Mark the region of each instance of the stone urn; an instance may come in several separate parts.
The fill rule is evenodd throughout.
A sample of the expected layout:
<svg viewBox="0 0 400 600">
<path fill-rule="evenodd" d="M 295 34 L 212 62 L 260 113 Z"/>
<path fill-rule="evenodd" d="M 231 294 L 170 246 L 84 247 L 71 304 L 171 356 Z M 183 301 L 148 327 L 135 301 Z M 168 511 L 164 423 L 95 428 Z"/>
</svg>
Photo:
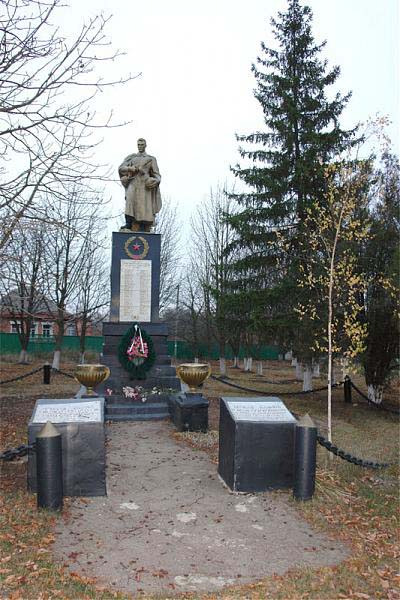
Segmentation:
<svg viewBox="0 0 400 600">
<path fill-rule="evenodd" d="M 190 392 L 195 393 L 199 390 L 196 389 L 211 375 L 211 366 L 207 363 L 185 363 L 179 365 L 176 370 L 178 376 L 183 382 L 189 386 Z"/>
<path fill-rule="evenodd" d="M 96 392 L 94 391 L 94 387 L 104 381 L 108 378 L 110 374 L 110 370 L 107 366 L 99 364 L 81 364 L 76 367 L 74 375 L 75 379 L 82 385 L 86 387 L 88 396 L 97 396 Z"/>
</svg>

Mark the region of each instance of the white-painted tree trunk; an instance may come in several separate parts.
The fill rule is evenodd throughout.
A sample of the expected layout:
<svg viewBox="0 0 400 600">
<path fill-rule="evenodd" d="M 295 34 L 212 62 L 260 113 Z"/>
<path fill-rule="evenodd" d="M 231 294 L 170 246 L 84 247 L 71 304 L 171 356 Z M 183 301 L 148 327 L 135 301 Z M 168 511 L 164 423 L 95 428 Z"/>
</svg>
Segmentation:
<svg viewBox="0 0 400 600">
<path fill-rule="evenodd" d="M 289 351 L 285 353 L 284 358 L 287 361 L 291 361 L 293 359 L 293 355 L 292 351 Z"/>
<path fill-rule="evenodd" d="M 383 397 L 383 386 L 381 385 L 375 385 L 371 384 L 367 386 L 368 392 L 368 398 L 373 402 L 378 405 L 382 403 Z"/>
<path fill-rule="evenodd" d="M 297 361 L 295 375 L 296 380 L 301 381 L 303 381 L 303 367 L 302 363 L 298 362 Z"/>
<path fill-rule="evenodd" d="M 348 359 L 343 358 L 341 362 L 342 370 L 342 380 L 344 380 L 346 376 L 350 375 L 349 374 L 349 363 Z"/>
<path fill-rule="evenodd" d="M 313 390 L 312 371 L 312 366 L 309 364 L 305 364 L 303 374 L 303 391 L 311 391 Z"/>
<path fill-rule="evenodd" d="M 313 377 L 318 378 L 320 377 L 320 363 L 318 362 L 314 363 L 313 364 Z"/>
<path fill-rule="evenodd" d="M 79 360 L 79 364 L 85 364 L 85 352 L 81 352 L 80 355 Z"/>
<path fill-rule="evenodd" d="M 60 369 L 61 355 L 61 351 L 59 350 L 55 350 L 54 353 L 53 357 L 52 368 L 58 370 Z"/>
<path fill-rule="evenodd" d="M 219 366 L 220 374 L 222 375 L 226 375 L 226 359 L 221 357 L 219 359 Z"/>
<path fill-rule="evenodd" d="M 23 350 L 21 349 L 18 362 L 21 364 L 28 364 L 28 354 L 27 350 Z"/>
<path fill-rule="evenodd" d="M 297 359 L 296 357 L 292 357 L 291 366 L 293 367 L 297 367 Z"/>
<path fill-rule="evenodd" d="M 252 369 L 252 358 L 250 357 L 245 357 L 244 360 L 244 371 L 246 372 L 250 372 Z"/>
<path fill-rule="evenodd" d="M 194 363 L 199 363 L 199 358 L 198 357 L 194 357 Z"/>
<path fill-rule="evenodd" d="M 261 361 L 257 361 L 256 370 L 257 375 L 262 376 L 263 374 L 263 362 Z"/>
<path fill-rule="evenodd" d="M 233 361 L 233 368 L 239 368 L 239 360 L 237 356 L 234 356 Z"/>
</svg>

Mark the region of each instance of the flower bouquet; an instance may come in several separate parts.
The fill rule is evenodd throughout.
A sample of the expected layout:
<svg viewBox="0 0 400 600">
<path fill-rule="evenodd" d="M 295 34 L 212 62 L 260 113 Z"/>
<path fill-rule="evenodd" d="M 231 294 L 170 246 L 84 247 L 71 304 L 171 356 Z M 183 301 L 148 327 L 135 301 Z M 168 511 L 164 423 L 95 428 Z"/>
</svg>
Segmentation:
<svg viewBox="0 0 400 600">
<path fill-rule="evenodd" d="M 141 401 L 143 404 L 147 401 L 149 397 L 151 398 L 157 395 L 169 394 L 173 391 L 172 388 L 161 389 L 155 386 L 151 389 L 145 389 L 141 386 L 137 386 L 133 387 L 129 386 L 125 386 L 121 389 L 123 393 L 126 398 L 130 398 L 134 401 Z"/>
<path fill-rule="evenodd" d="M 140 401 L 145 402 L 146 400 L 147 399 L 143 389 L 141 386 L 132 387 L 128 386 L 122 387 L 122 391 L 125 397 L 133 399 L 135 401 Z"/>
</svg>

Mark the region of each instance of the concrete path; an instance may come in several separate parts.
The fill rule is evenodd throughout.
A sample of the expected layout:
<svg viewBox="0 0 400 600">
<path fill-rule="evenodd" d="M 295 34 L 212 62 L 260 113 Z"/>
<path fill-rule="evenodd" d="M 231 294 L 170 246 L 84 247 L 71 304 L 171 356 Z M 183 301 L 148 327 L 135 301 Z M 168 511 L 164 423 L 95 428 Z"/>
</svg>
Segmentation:
<svg viewBox="0 0 400 600">
<path fill-rule="evenodd" d="M 55 545 L 56 556 L 74 571 L 89 577 L 95 577 L 112 588 L 132 593 L 140 591 L 170 595 L 182 591 L 216 591 L 226 586 L 247 583 L 275 573 L 282 573 L 296 566 L 314 567 L 337 564 L 347 556 L 347 549 L 310 528 L 286 500 L 286 494 L 231 494 L 217 477 L 216 468 L 206 454 L 176 443 L 171 434 L 175 428 L 167 422 L 114 423 L 108 426 L 107 473 L 108 497 L 73 500 L 70 519 L 59 525 Z"/>
</svg>

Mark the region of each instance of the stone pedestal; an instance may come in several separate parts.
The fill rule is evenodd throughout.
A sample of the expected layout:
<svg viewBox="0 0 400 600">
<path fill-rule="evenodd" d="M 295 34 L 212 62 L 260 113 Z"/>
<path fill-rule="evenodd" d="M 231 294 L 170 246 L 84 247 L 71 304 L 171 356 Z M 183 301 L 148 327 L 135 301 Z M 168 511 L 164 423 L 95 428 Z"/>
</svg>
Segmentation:
<svg viewBox="0 0 400 600">
<path fill-rule="evenodd" d="M 103 331 L 104 341 L 102 363 L 110 368 L 110 377 L 103 385 L 96 388 L 99 393 L 105 394 L 107 387 L 113 391 L 113 402 L 107 402 L 106 414 L 108 419 L 112 419 L 114 412 L 113 406 L 118 405 L 118 399 L 122 399 L 122 387 L 127 386 L 140 386 L 147 389 L 157 388 L 177 390 L 181 389 L 180 381 L 176 376 L 175 368 L 171 366 L 171 359 L 167 349 L 168 327 L 159 321 L 160 263 L 161 235 L 141 232 L 113 232 L 112 244 L 111 291 L 110 321 L 103 323 Z M 128 372 L 123 369 L 118 360 L 118 349 L 121 339 L 133 322 L 138 322 L 152 339 L 156 356 L 155 365 L 147 372 L 146 380 L 133 380 Z M 129 415 L 129 407 L 125 404 L 127 410 L 124 414 Z"/>
<path fill-rule="evenodd" d="M 294 475 L 294 448 L 296 420 L 278 397 L 259 398 L 226 397 L 220 401 L 219 457 L 218 473 L 231 490 L 239 492 L 257 492 L 271 489 L 292 487 Z"/>
<path fill-rule="evenodd" d="M 208 413 L 209 401 L 200 393 L 184 392 L 170 397 L 169 406 L 170 414 L 173 422 L 179 431 L 196 431 L 207 432 L 208 428 Z"/>
</svg>

